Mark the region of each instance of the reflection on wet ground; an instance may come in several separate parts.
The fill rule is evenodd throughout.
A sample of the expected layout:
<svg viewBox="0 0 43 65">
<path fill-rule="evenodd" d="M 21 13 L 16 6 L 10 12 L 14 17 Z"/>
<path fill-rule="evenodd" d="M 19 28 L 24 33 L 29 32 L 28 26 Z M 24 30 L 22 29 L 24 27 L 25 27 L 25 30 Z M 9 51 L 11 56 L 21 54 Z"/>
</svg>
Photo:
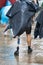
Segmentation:
<svg viewBox="0 0 43 65">
<path fill-rule="evenodd" d="M 39 40 L 39 39 L 34 40 L 32 37 L 32 44 L 33 52 L 30 54 L 27 53 L 27 48 L 26 37 L 25 33 L 20 37 L 21 41 L 20 40 L 20 45 L 19 56 L 15 57 L 14 54 L 15 51 L 17 46 L 17 38 L 11 40 L 10 34 L 7 38 L 7 35 L 6 37 L 2 34 L 3 28 L 0 27 L 0 65 L 43 65 L 43 63 L 37 62 L 35 57 L 37 53 L 43 53 L 43 47 L 39 47 L 42 46 L 43 46 L 43 39 Z"/>
</svg>

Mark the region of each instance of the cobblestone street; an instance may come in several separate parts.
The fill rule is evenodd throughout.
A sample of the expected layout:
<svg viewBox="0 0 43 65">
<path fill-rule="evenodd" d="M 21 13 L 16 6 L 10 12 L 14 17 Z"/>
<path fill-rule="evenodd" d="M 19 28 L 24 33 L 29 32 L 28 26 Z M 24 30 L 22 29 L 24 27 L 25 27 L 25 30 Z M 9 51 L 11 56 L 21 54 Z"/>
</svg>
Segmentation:
<svg viewBox="0 0 43 65">
<path fill-rule="evenodd" d="M 34 24 L 32 28 L 33 28 L 32 31 L 32 35 L 31 33 L 32 37 L 32 46 L 33 52 L 30 54 L 27 53 L 27 47 L 26 36 L 25 32 L 22 36 L 21 34 L 20 41 L 20 45 L 19 56 L 15 57 L 14 54 L 15 51 L 17 46 L 17 38 L 13 39 L 13 37 L 12 39 L 10 33 L 8 36 L 4 36 L 2 32 L 4 29 L 1 25 L 0 28 L 0 65 L 43 65 L 43 39 L 38 39 L 40 38 L 34 39 L 33 38 Z"/>
</svg>

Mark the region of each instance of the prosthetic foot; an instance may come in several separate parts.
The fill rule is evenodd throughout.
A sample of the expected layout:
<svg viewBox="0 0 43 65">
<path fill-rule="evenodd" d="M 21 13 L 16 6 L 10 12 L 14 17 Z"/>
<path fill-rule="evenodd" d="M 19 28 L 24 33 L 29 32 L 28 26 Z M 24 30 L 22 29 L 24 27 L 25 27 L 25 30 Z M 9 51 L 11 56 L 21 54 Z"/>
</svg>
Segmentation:
<svg viewBox="0 0 43 65">
<path fill-rule="evenodd" d="M 19 47 L 17 47 L 17 49 L 14 53 L 15 56 L 18 56 L 19 54 Z"/>
</svg>

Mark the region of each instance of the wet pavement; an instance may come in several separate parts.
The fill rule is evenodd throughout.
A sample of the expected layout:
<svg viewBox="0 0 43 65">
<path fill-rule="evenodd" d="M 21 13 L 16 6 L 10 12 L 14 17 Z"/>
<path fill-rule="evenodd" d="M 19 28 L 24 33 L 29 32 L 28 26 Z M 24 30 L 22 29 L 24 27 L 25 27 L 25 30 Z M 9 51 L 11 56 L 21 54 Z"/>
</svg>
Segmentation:
<svg viewBox="0 0 43 65">
<path fill-rule="evenodd" d="M 20 43 L 19 47 L 20 45 L 19 56 L 14 56 L 14 53 L 16 49 L 17 45 L 17 38 L 13 39 L 12 37 L 12 40 L 10 35 L 8 36 L 4 36 L 2 32 L 4 29 L 3 27 L 0 27 L 0 65 L 43 65 L 43 39 L 40 39 L 38 38 L 34 40 L 33 37 L 33 32 L 34 30 L 32 28 L 32 43 L 31 41 L 32 45 L 33 52 L 30 54 L 27 53 L 27 47 L 26 36 L 25 32 L 20 38 Z M 9 34 L 9 33 L 8 32 L 8 34 Z M 38 54 L 39 54 L 39 55 L 38 56 Z"/>
</svg>

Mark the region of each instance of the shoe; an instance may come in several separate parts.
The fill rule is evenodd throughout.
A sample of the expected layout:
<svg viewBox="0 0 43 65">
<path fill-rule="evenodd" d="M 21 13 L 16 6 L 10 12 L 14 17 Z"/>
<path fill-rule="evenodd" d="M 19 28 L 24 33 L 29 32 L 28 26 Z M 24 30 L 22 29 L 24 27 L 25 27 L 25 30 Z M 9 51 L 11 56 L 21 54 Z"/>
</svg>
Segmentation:
<svg viewBox="0 0 43 65">
<path fill-rule="evenodd" d="M 15 51 L 14 54 L 15 56 L 19 56 L 19 51 Z"/>
<path fill-rule="evenodd" d="M 28 53 L 31 53 L 32 52 L 32 48 L 29 48 L 28 51 Z"/>
<path fill-rule="evenodd" d="M 18 56 L 19 54 L 19 47 L 17 47 L 17 49 L 14 53 L 15 56 Z"/>
</svg>

